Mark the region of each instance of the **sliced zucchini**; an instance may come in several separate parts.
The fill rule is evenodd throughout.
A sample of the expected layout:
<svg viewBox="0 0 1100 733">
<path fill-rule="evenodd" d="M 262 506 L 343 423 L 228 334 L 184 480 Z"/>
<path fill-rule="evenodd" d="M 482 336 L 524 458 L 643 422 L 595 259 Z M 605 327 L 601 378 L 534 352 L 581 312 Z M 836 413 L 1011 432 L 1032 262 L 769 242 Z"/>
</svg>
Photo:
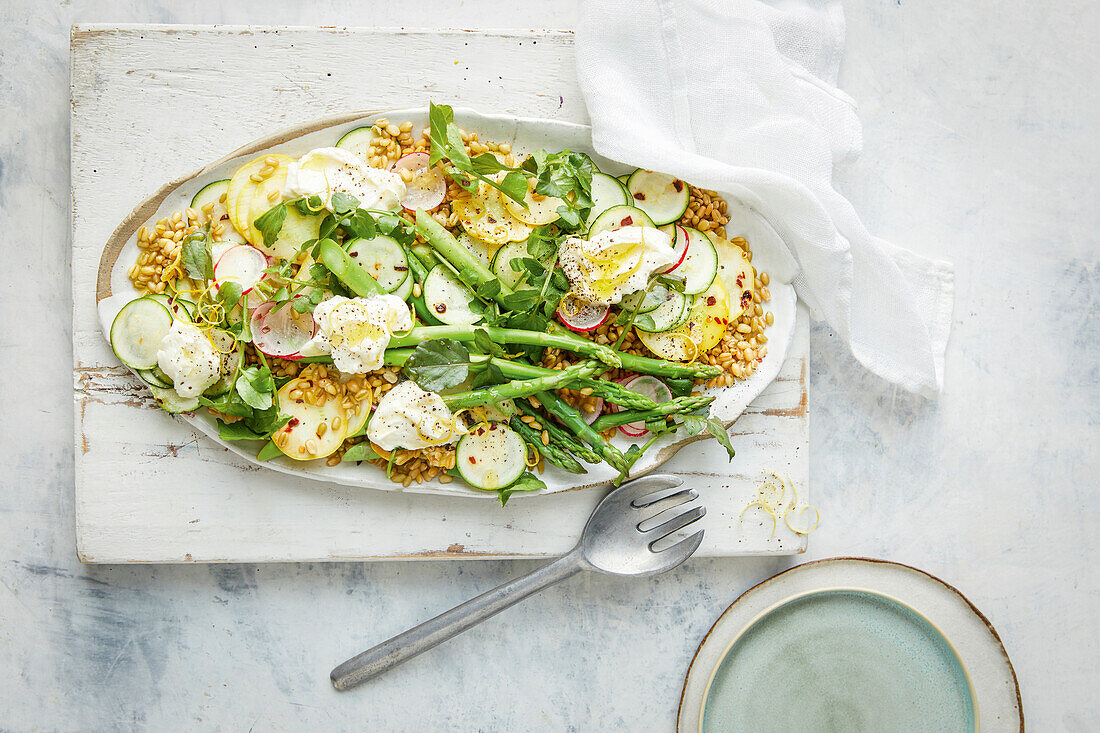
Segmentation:
<svg viewBox="0 0 1100 733">
<path fill-rule="evenodd" d="M 656 284 L 650 290 L 645 292 L 641 291 L 624 296 L 621 302 L 622 310 L 636 310 L 640 314 L 650 313 L 679 294 L 675 291 L 671 290 L 660 284 Z"/>
<path fill-rule="evenodd" d="M 227 204 L 229 179 L 209 183 L 195 195 L 190 204 L 191 208 L 197 212 L 202 212 L 207 203 L 211 205 L 210 211 L 206 213 L 211 224 L 220 224 L 224 227 L 221 236 L 222 241 L 230 241 L 236 243 L 244 243 L 245 239 L 234 227 L 229 217 Z"/>
<path fill-rule="evenodd" d="M 323 405 L 310 404 L 301 397 L 294 399 L 289 395 L 292 390 L 300 389 L 302 379 L 296 378 L 287 382 L 278 392 L 279 413 L 290 416 L 290 420 L 274 434 L 273 438 L 281 451 L 287 456 L 295 460 L 312 460 L 330 455 L 340 447 L 346 436 L 348 422 L 346 413 L 340 401 L 334 399 L 326 400 Z"/>
<path fill-rule="evenodd" d="M 263 244 L 262 239 L 256 244 L 259 248 L 282 259 L 295 259 L 303 244 L 307 241 L 317 239 L 321 222 L 323 218 L 322 214 L 306 215 L 301 214 L 296 206 L 287 206 L 286 218 L 275 242 L 269 247 Z"/>
<path fill-rule="evenodd" d="M 670 175 L 639 169 L 632 174 L 627 182 L 627 189 L 633 204 L 647 213 L 658 226 L 678 221 L 687 209 L 689 201 L 689 187 L 685 182 Z"/>
<path fill-rule="evenodd" d="M 391 294 L 407 302 L 408 302 L 412 294 L 415 281 L 415 279 L 410 271 L 410 274 L 401 285 L 396 288 Z"/>
<path fill-rule="evenodd" d="M 192 310 L 195 304 L 178 297 L 173 298 L 163 293 L 159 293 L 146 296 L 160 302 L 167 308 L 168 308 L 174 319 L 178 319 L 187 322 L 193 322 L 193 315 Z"/>
<path fill-rule="evenodd" d="M 615 206 L 625 205 L 629 203 L 629 195 L 623 183 L 616 178 L 596 171 L 592 178 L 591 196 L 593 204 L 585 224 L 590 228 L 592 224 L 600 214 Z"/>
<path fill-rule="evenodd" d="M 370 143 L 376 136 L 371 125 L 354 129 L 343 135 L 336 144 L 336 147 L 349 151 L 361 158 L 364 162 L 369 161 L 371 156 L 370 151 Z"/>
<path fill-rule="evenodd" d="M 636 207 L 628 205 L 610 207 L 595 219 L 589 229 L 588 236 L 590 240 L 604 231 L 634 226 L 641 227 L 655 227 L 651 218 L 643 211 Z"/>
<path fill-rule="evenodd" d="M 630 178 L 633 173 L 641 169 L 636 169 L 630 173 L 623 174 L 616 177 L 625 187 Z"/>
<path fill-rule="evenodd" d="M 468 250 L 484 265 L 488 268 L 490 268 L 496 252 L 501 249 L 501 245 L 486 242 L 477 238 L 466 232 L 461 232 L 458 237 L 459 242 Z"/>
<path fill-rule="evenodd" d="M 404 247 L 395 240 L 385 235 L 377 235 L 371 239 L 357 239 L 352 241 L 348 247 L 348 255 L 360 264 L 378 283 L 386 292 L 393 293 L 409 279 L 409 265 Z"/>
<path fill-rule="evenodd" d="M 155 367 L 147 370 L 137 370 L 138 376 L 150 386 L 162 389 L 172 389 L 174 385 L 159 368 Z"/>
<path fill-rule="evenodd" d="M 687 320 L 690 307 L 691 298 L 674 290 L 669 290 L 667 299 L 656 308 L 648 313 L 639 315 L 634 322 L 637 330 L 647 332 L 662 332 L 677 328 Z"/>
<path fill-rule="evenodd" d="M 150 389 L 154 395 L 160 402 L 163 409 L 170 413 L 179 413 L 192 412 L 198 409 L 200 403 L 197 397 L 187 398 L 183 398 L 179 396 L 175 389 L 171 388 L 166 389 L 150 385 Z"/>
<path fill-rule="evenodd" d="M 659 357 L 673 361 L 688 361 L 696 359 L 719 342 L 729 323 L 729 298 L 721 279 L 717 279 L 706 292 L 693 298 L 685 321 L 677 328 L 657 333 L 650 333 L 638 329 L 638 335 L 643 344 Z"/>
<path fill-rule="evenodd" d="M 470 303 L 476 299 L 474 293 L 448 269 L 442 265 L 436 265 L 426 276 L 422 287 L 426 305 L 430 311 L 443 323 L 449 325 L 473 324 L 481 320 L 482 315 L 474 311 Z"/>
<path fill-rule="evenodd" d="M 111 326 L 110 339 L 113 351 L 122 363 L 136 370 L 152 369 L 157 363 L 157 354 L 162 340 L 171 328 L 173 317 L 167 306 L 160 301 L 149 297 L 143 297 L 130 302 L 123 307 L 116 316 Z"/>
<path fill-rule="evenodd" d="M 673 275 L 684 278 L 686 294 L 693 295 L 706 291 L 714 281 L 718 271 L 718 255 L 717 250 L 712 241 L 701 232 L 691 227 L 683 227 L 688 235 L 688 245 L 686 255 L 678 267 L 671 271 Z"/>
<path fill-rule="evenodd" d="M 491 270 L 504 285 L 514 289 L 517 285 L 523 273 L 522 269 L 518 272 L 512 269 L 511 264 L 512 260 L 525 258 L 530 256 L 527 250 L 526 242 L 512 242 L 501 247 L 496 253 L 492 261 Z"/>
<path fill-rule="evenodd" d="M 475 489 L 492 490 L 503 488 L 516 481 L 526 469 L 527 448 L 519 434 L 501 423 L 481 424 L 461 439 L 456 450 L 456 467 L 464 480 Z"/>
</svg>

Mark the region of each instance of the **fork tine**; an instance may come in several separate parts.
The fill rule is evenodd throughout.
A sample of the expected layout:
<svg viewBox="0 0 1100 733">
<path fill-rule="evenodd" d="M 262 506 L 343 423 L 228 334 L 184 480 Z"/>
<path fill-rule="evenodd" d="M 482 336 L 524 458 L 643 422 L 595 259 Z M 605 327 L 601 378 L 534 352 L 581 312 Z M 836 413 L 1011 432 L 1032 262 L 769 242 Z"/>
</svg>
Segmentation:
<svg viewBox="0 0 1100 733">
<path fill-rule="evenodd" d="M 699 493 L 692 489 L 684 489 L 654 502 L 648 503 L 640 507 L 636 507 L 642 519 L 639 523 L 639 529 L 646 530 L 641 528 L 641 524 L 653 520 L 663 513 L 693 501 L 699 498 Z"/>
<path fill-rule="evenodd" d="M 672 562 L 670 567 L 675 567 L 683 562 L 695 552 L 701 544 L 704 534 L 702 529 L 690 536 L 673 544 L 657 552 L 661 554 L 669 553 L 676 558 Z"/>
<path fill-rule="evenodd" d="M 631 502 L 631 506 L 638 508 L 642 508 L 647 507 L 669 497 L 682 492 L 689 492 L 696 493 L 691 489 L 682 489 L 682 479 L 675 484 L 646 493 L 637 497 Z"/>
<path fill-rule="evenodd" d="M 680 514 L 647 531 L 646 534 L 654 537 L 654 542 L 667 536 L 699 520 L 706 514 L 706 510 L 705 506 L 697 506 L 690 510 Z"/>
</svg>

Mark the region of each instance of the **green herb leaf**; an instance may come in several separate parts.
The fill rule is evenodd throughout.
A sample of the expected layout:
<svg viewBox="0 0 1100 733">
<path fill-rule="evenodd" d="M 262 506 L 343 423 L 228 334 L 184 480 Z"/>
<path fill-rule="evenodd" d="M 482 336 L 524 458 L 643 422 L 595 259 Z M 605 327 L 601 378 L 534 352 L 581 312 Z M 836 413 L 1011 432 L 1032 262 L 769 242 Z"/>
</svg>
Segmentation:
<svg viewBox="0 0 1100 733">
<path fill-rule="evenodd" d="M 525 199 L 527 192 L 527 180 L 523 173 L 519 171 L 510 171 L 499 184 L 498 188 L 510 198 L 517 202 L 522 204 L 525 209 L 528 208 Z"/>
<path fill-rule="evenodd" d="M 286 204 L 279 204 L 270 209 L 254 221 L 254 226 L 259 230 L 263 237 L 263 241 L 265 245 L 270 246 L 276 241 L 287 216 L 287 208 Z"/>
<path fill-rule="evenodd" d="M 342 462 L 357 462 L 367 460 L 372 460 L 380 458 L 369 442 L 363 442 L 352 446 L 346 450 L 341 459 Z"/>
<path fill-rule="evenodd" d="M 234 309 L 239 302 L 243 294 L 243 289 L 239 282 L 235 280 L 228 280 L 220 284 L 217 291 L 217 300 L 222 304 L 227 318 L 230 311 Z"/>
<path fill-rule="evenodd" d="M 267 438 L 267 435 L 258 433 L 250 428 L 245 421 L 239 421 L 227 423 L 218 418 L 218 432 L 221 439 L 229 441 L 242 440 L 263 440 Z"/>
<path fill-rule="evenodd" d="M 479 285 L 476 291 L 477 297 L 484 299 L 493 299 L 500 293 L 501 284 L 499 280 L 491 279 L 492 280 L 487 280 Z"/>
<path fill-rule="evenodd" d="M 235 385 L 236 392 L 244 402 L 255 410 L 266 410 L 272 407 L 275 391 L 274 381 L 269 368 L 254 366 L 242 368 L 236 380 Z"/>
<path fill-rule="evenodd" d="M 546 484 L 531 472 L 527 471 L 522 474 L 517 480 L 507 487 L 497 490 L 501 507 L 505 506 L 511 495 L 517 492 L 521 492 L 538 491 L 546 488 Z"/>
<path fill-rule="evenodd" d="M 181 261 L 189 277 L 197 281 L 208 281 L 213 279 L 213 266 L 210 241 L 208 236 L 204 233 L 197 232 L 184 238 L 181 249 Z"/>
<path fill-rule="evenodd" d="M 466 346 L 456 340 L 444 338 L 419 344 L 404 366 L 404 373 L 424 390 L 435 392 L 458 385 L 467 379 L 469 372 L 470 356 Z"/>
<path fill-rule="evenodd" d="M 359 202 L 357 198 L 341 191 L 334 191 L 330 200 L 333 211 L 338 215 L 343 215 L 356 210 L 359 206 Z"/>
<path fill-rule="evenodd" d="M 277 446 L 273 441 L 269 440 L 260 450 L 257 454 L 256 458 L 260 461 L 267 461 L 277 457 L 283 455 L 282 451 Z"/>
<path fill-rule="evenodd" d="M 503 347 L 492 340 L 487 331 L 483 329 L 476 329 L 474 333 L 474 345 L 477 350 L 482 353 L 497 357 L 506 358 L 508 355 Z"/>
<path fill-rule="evenodd" d="M 735 456 L 735 452 L 728 431 L 722 422 L 716 418 L 711 418 L 706 421 L 706 430 L 726 449 L 731 463 Z"/>
</svg>

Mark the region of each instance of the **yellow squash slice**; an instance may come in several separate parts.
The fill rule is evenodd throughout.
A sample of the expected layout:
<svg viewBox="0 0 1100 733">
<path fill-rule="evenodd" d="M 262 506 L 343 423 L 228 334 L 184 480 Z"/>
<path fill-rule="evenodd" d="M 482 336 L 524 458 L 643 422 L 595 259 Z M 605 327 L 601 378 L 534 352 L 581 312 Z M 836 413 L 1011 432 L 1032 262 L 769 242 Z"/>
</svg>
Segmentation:
<svg viewBox="0 0 1100 733">
<path fill-rule="evenodd" d="M 693 361 L 718 344 L 729 323 L 730 306 L 727 291 L 720 278 L 716 278 L 708 290 L 696 297 L 686 322 L 679 327 L 670 331 L 650 333 L 635 329 L 636 336 L 657 356 L 672 361 Z"/>
<path fill-rule="evenodd" d="M 239 168 L 230 181 L 227 191 L 226 203 L 232 225 L 253 245 L 262 245 L 262 237 L 253 224 L 255 218 L 263 214 L 281 199 L 273 201 L 268 198 L 272 191 L 282 191 L 287 176 L 287 164 L 294 159 L 280 154 L 269 154 L 256 159 Z M 252 176 L 261 172 L 265 167 L 269 158 L 277 161 L 277 166 L 271 174 L 259 182 L 252 180 Z"/>
<path fill-rule="evenodd" d="M 706 232 L 717 250 L 719 264 L 717 278 L 722 281 L 729 296 L 729 318 L 732 322 L 737 319 L 752 302 L 752 294 L 755 287 L 754 269 L 749 261 L 745 258 L 744 251 L 739 247 L 711 232 Z"/>
<path fill-rule="evenodd" d="M 526 209 L 502 192 L 498 192 L 501 200 L 507 210 L 512 216 L 520 221 L 533 226 L 548 224 L 558 220 L 560 216 L 556 209 L 564 204 L 563 200 L 557 197 L 539 196 L 537 201 L 533 192 L 534 179 L 529 179 L 529 184 L 525 197 Z"/>
<path fill-rule="evenodd" d="M 322 405 L 312 405 L 300 398 L 296 401 L 288 394 L 293 390 L 300 387 L 302 380 L 296 378 L 284 385 L 278 392 L 279 412 L 290 416 L 290 421 L 277 431 L 273 437 L 277 447 L 287 456 L 295 460 L 311 460 L 328 456 L 335 452 L 343 442 L 347 433 L 348 419 L 340 401 L 330 398 Z"/>
<path fill-rule="evenodd" d="M 496 189 L 482 182 L 477 195 L 459 198 L 452 202 L 452 211 L 456 213 L 464 229 L 472 235 L 486 242 L 494 244 L 502 244 L 512 241 L 525 241 L 533 230 L 532 226 L 513 217 L 504 206 Z"/>
</svg>

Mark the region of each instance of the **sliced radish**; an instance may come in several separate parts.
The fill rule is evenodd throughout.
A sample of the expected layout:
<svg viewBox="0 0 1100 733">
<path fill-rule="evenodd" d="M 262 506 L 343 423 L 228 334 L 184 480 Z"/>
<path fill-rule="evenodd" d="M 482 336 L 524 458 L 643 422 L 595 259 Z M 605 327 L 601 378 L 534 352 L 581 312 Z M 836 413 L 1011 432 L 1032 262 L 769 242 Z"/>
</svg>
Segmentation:
<svg viewBox="0 0 1100 733">
<path fill-rule="evenodd" d="M 581 332 L 589 332 L 601 327 L 610 317 L 610 310 L 607 305 L 588 301 L 578 297 L 571 293 L 567 293 L 558 306 L 557 315 L 564 325 L 574 331 Z"/>
<path fill-rule="evenodd" d="M 626 388 L 650 398 L 659 405 L 672 399 L 672 392 L 665 384 L 655 377 L 648 375 L 640 375 L 623 380 L 622 383 Z M 629 437 L 642 437 L 650 434 L 643 421 L 620 425 L 620 431 Z"/>
<path fill-rule="evenodd" d="M 663 274 L 670 273 L 681 265 L 686 258 L 689 244 L 689 238 L 686 230 L 681 226 L 675 225 L 675 233 L 672 244 L 677 258 L 674 263 L 662 269 L 659 273 Z"/>
<path fill-rule="evenodd" d="M 298 313 L 288 304 L 273 312 L 276 303 L 268 301 L 252 312 L 251 327 L 253 343 L 257 349 L 269 356 L 287 359 L 300 358 L 300 350 L 316 333 L 316 325 L 311 313 Z"/>
<path fill-rule="evenodd" d="M 409 171 L 413 174 L 411 180 L 405 182 L 406 192 L 401 202 L 404 207 L 410 210 L 423 209 L 427 211 L 439 206 L 445 198 L 447 187 L 444 175 L 438 168 L 430 166 L 430 155 L 426 153 L 411 153 L 401 158 L 391 166 L 391 172 Z"/>
<path fill-rule="evenodd" d="M 229 281 L 235 281 L 242 287 L 243 293 L 248 294 L 254 285 L 266 277 L 265 269 L 269 266 L 267 255 L 257 248 L 250 245 L 243 244 L 230 247 L 218 258 L 214 267 L 215 285 L 219 286 Z"/>
</svg>

